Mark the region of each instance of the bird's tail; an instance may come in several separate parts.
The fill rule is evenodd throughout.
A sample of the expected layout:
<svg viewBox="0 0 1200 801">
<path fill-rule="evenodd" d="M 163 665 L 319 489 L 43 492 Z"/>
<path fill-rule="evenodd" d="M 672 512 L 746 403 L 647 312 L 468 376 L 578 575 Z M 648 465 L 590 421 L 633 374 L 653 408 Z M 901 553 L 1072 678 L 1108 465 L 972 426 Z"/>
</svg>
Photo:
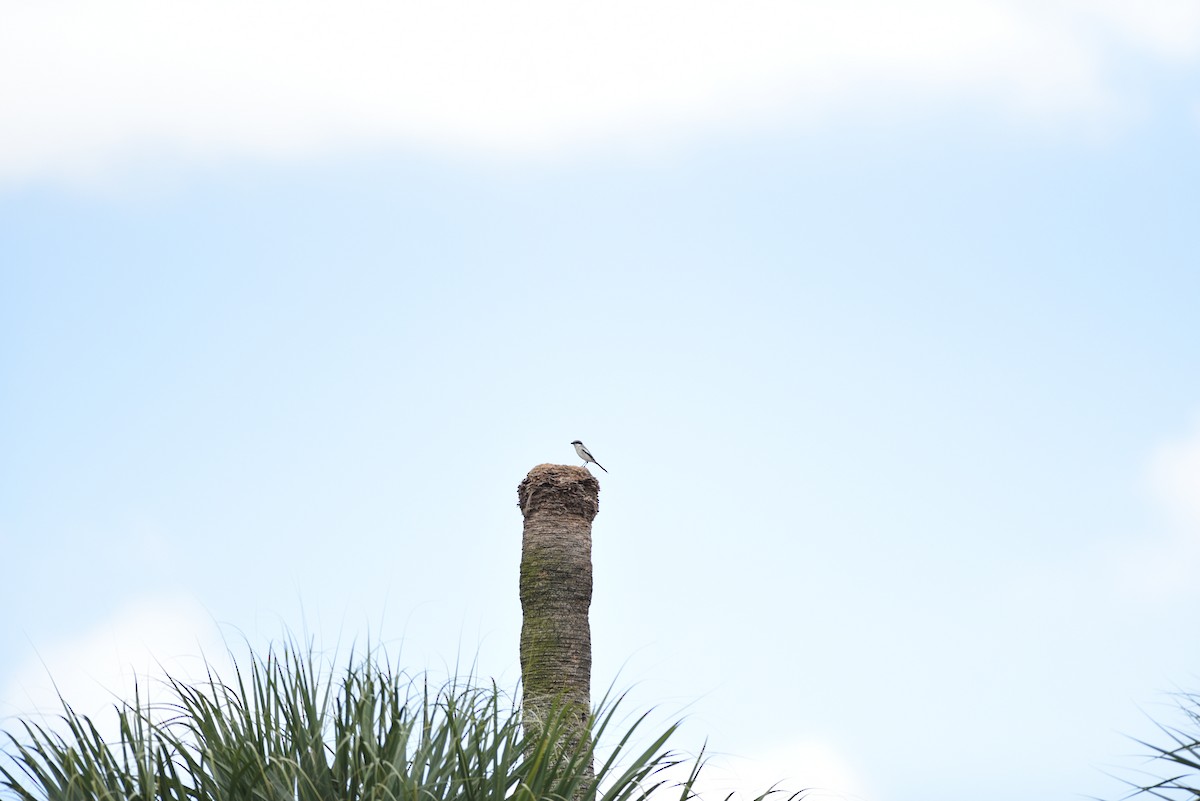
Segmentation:
<svg viewBox="0 0 1200 801">
<path fill-rule="evenodd" d="M 601 465 L 597 462 L 593 462 L 599 467 L 607 473 L 608 471 Z"/>
</svg>

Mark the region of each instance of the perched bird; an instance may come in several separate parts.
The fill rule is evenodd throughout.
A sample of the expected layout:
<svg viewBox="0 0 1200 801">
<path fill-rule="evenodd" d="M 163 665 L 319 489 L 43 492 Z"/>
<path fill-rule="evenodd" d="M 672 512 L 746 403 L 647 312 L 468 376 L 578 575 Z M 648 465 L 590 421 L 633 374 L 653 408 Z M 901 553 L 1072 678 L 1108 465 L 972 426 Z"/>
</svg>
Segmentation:
<svg viewBox="0 0 1200 801">
<path fill-rule="evenodd" d="M 607 472 L 606 468 L 599 464 L 581 441 L 575 440 L 570 444 L 574 445 L 576 451 L 579 457 L 584 460 L 584 467 L 589 462 L 594 463 L 603 470 Z"/>
</svg>

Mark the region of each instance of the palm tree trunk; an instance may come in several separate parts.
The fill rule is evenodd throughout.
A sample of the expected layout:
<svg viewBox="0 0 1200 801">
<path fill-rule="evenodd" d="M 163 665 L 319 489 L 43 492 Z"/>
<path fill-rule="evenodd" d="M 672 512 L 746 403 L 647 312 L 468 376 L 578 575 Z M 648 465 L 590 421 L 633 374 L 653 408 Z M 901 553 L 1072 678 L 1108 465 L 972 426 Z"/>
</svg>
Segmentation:
<svg viewBox="0 0 1200 801">
<path fill-rule="evenodd" d="M 587 469 L 571 466 L 544 464 L 533 468 L 518 487 L 519 504 L 524 517 L 524 526 L 520 581 L 520 596 L 523 612 L 520 652 L 526 727 L 536 726 L 555 710 L 562 710 L 582 738 L 586 736 L 590 712 L 591 648 L 588 612 L 592 595 L 591 524 L 598 510 L 599 482 Z"/>
</svg>

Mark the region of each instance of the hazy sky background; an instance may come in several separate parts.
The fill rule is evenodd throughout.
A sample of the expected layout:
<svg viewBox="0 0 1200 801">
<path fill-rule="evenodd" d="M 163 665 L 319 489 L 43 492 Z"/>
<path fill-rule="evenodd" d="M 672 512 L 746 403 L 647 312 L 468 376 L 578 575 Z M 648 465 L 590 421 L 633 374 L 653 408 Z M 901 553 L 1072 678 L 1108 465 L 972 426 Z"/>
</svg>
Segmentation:
<svg viewBox="0 0 1200 801">
<path fill-rule="evenodd" d="M 539 462 L 578 463 L 568 442 L 580 437 L 603 463 L 592 613 L 595 689 L 632 688 L 630 705 L 689 717 L 675 745 L 719 752 L 712 776 L 758 792 L 775 779 L 865 801 L 1117 798 L 1143 750 L 1126 736 L 1155 738 L 1149 715 L 1171 722 L 1168 692 L 1200 686 L 1200 317 L 1200 4 L 1190 0 L 495 3 L 0 2 L 0 540 L 6 625 L 0 626 L 0 717 L 52 706 L 50 675 L 81 710 L 97 709 L 157 663 L 185 672 L 229 637 L 261 646 L 292 630 L 328 648 L 372 639 L 407 667 L 443 671 L 461 657 L 510 687 L 518 681 L 519 480 Z"/>
</svg>

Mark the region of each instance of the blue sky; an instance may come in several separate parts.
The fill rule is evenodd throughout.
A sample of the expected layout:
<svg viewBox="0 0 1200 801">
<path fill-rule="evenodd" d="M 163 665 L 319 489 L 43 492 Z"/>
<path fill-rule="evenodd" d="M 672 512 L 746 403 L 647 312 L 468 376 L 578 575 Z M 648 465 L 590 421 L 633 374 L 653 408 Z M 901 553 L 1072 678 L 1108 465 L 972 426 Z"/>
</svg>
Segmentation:
<svg viewBox="0 0 1200 801">
<path fill-rule="evenodd" d="M 1200 10 L 1192 3 L 918 3 L 619 5 L 422 6 L 362 2 L 294 11 L 279 4 L 150 5 L 122 0 L 104 20 L 80 3 L 40 9 L 7 2 L 6 73 L 31 77 L 0 86 L 0 524 L 10 625 L 0 628 L 0 715 L 18 715 L 49 703 L 48 669 L 69 697 L 97 708 L 158 660 L 183 671 L 230 635 L 261 645 L 289 630 L 310 632 L 326 646 L 371 638 L 417 670 L 477 657 L 481 673 L 517 682 L 519 480 L 539 462 L 575 463 L 569 441 L 582 438 L 607 468 L 595 528 L 594 683 L 632 688 L 630 703 L 688 717 L 677 746 L 716 749 L 715 780 L 759 791 L 776 778 L 866 800 L 1119 796 L 1124 788 L 1104 773 L 1142 766 L 1129 736 L 1153 737 L 1147 714 L 1170 721 L 1169 690 L 1196 687 L 1200 649 L 1191 635 L 1200 594 L 1200 352 L 1197 211 L 1200 207 Z"/>
</svg>

